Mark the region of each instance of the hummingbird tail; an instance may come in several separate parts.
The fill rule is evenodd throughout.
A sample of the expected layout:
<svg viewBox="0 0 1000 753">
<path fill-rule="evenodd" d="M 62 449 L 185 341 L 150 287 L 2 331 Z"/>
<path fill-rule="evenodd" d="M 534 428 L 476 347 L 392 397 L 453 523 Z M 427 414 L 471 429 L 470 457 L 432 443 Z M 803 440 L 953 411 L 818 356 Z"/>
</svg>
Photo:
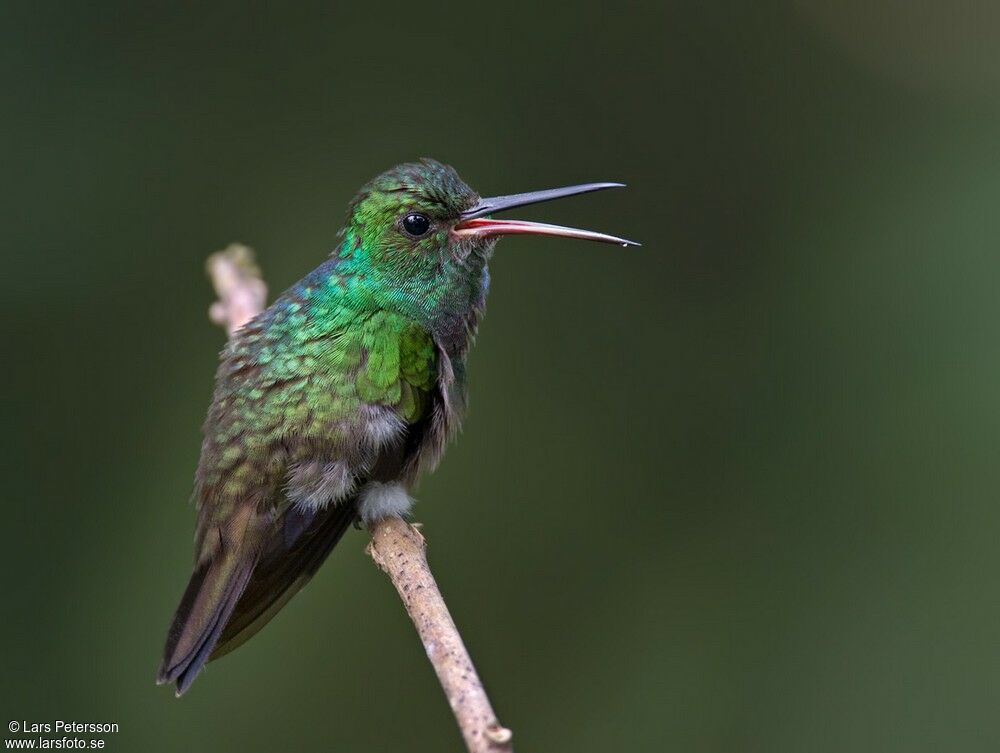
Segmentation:
<svg viewBox="0 0 1000 753">
<path fill-rule="evenodd" d="M 172 622 L 157 679 L 158 683 L 175 682 L 178 697 L 184 693 L 207 662 L 232 651 L 258 632 L 316 572 L 357 515 L 356 501 L 351 499 L 319 510 L 302 510 L 290 504 L 276 521 L 267 516 L 250 524 L 253 534 L 241 537 L 239 545 L 221 545 L 213 557 L 196 567 Z"/>
<path fill-rule="evenodd" d="M 256 557 L 247 558 L 238 552 L 224 552 L 200 566 L 194 571 L 176 612 L 169 632 L 162 663 L 157 676 L 157 684 L 175 682 L 178 697 L 185 692 L 209 658 L 211 652 L 230 617 L 254 569 Z"/>
</svg>

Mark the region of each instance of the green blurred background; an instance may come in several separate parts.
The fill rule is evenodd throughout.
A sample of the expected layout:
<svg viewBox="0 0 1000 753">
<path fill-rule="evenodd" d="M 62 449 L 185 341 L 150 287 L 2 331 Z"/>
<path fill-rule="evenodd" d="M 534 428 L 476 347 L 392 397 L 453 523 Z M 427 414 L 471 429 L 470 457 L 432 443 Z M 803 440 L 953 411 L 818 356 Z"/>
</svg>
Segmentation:
<svg viewBox="0 0 1000 753">
<path fill-rule="evenodd" d="M 324 259 L 355 189 L 391 164 L 426 155 L 451 163 L 482 193 L 504 193 L 589 180 L 625 180 L 629 189 L 536 207 L 521 216 L 590 227 L 643 240 L 638 251 L 547 239 L 507 239 L 496 252 L 489 312 L 471 361 L 472 406 L 462 437 L 417 494 L 435 571 L 503 719 L 522 751 L 988 751 L 1000 747 L 997 454 L 1000 419 L 1000 13 L 992 3 L 822 2 L 553 4 L 513 1 L 501 4 L 363 4 L 3 3 L 0 18 L 4 395 L 3 714 L 11 720 L 118 721 L 109 751 L 460 750 L 461 744 L 441 692 L 393 590 L 363 554 L 365 535 L 351 531 L 312 584 L 246 647 L 208 669 L 183 700 L 152 684 L 166 627 L 189 572 L 194 515 L 187 501 L 222 332 L 208 323 L 204 256 L 236 239 L 254 245 L 274 293 Z"/>
</svg>

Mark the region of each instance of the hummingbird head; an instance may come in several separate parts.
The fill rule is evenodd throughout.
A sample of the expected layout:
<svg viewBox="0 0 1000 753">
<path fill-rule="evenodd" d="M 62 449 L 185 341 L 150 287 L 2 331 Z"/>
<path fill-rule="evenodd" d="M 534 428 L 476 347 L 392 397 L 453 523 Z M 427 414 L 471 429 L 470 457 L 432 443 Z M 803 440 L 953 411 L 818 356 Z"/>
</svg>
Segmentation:
<svg viewBox="0 0 1000 753">
<path fill-rule="evenodd" d="M 458 175 L 451 167 L 429 159 L 418 162 L 401 164 L 377 176 L 362 188 L 351 204 L 345 235 L 357 245 L 365 247 L 371 264 L 391 276 L 419 273 L 425 268 L 445 263 L 454 241 L 450 233 L 464 210 L 475 204 L 479 197 Z M 458 252 L 472 249 L 453 249 Z"/>
<path fill-rule="evenodd" d="M 593 183 L 521 194 L 483 198 L 470 188 L 451 167 L 428 158 L 418 162 L 401 164 L 381 174 L 364 186 L 351 204 L 338 256 L 351 272 L 365 280 L 365 288 L 382 304 L 431 321 L 461 317 L 472 308 L 481 308 L 488 283 L 487 263 L 499 236 L 514 234 L 548 235 L 598 241 L 626 246 L 639 244 L 624 239 L 585 230 L 532 222 L 490 219 L 489 215 L 506 209 L 623 185 L 616 183 Z"/>
</svg>

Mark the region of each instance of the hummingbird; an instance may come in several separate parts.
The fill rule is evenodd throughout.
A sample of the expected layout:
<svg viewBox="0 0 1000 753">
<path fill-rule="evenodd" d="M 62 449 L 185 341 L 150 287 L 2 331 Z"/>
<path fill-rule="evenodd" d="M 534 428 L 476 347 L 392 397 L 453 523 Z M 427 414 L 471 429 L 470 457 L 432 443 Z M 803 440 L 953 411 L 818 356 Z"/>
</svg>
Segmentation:
<svg viewBox="0 0 1000 753">
<path fill-rule="evenodd" d="M 227 654 L 258 632 L 314 575 L 349 526 L 407 514 L 412 504 L 411 492 L 419 476 L 435 468 L 447 443 L 459 427 L 466 403 L 466 358 L 483 314 L 489 283 L 488 265 L 498 238 L 504 235 L 546 235 L 636 246 L 635 242 L 592 231 L 535 222 L 493 219 L 491 215 L 508 209 L 623 185 L 603 182 L 481 199 L 450 166 L 427 159 L 395 166 L 372 180 L 352 200 L 337 246 L 328 259 L 277 298 L 273 304 L 237 331 L 222 351 L 207 416 L 193 494 L 197 509 L 194 568 L 168 632 L 157 683 L 175 683 L 177 697 L 186 691 L 207 662 Z"/>
</svg>

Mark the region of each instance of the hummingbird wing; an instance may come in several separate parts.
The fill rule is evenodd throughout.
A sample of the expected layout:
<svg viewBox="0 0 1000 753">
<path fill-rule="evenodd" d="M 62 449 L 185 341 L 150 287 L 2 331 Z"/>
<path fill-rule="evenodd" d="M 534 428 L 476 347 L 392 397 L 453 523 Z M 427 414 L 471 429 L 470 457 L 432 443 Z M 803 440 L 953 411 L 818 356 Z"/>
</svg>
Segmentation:
<svg viewBox="0 0 1000 753">
<path fill-rule="evenodd" d="M 282 526 L 284 534 L 271 536 L 248 582 L 210 655 L 209 660 L 214 660 L 236 649 L 259 631 L 316 573 L 356 516 L 355 501 L 351 500 L 310 512 L 291 506 L 286 509 Z"/>
</svg>

